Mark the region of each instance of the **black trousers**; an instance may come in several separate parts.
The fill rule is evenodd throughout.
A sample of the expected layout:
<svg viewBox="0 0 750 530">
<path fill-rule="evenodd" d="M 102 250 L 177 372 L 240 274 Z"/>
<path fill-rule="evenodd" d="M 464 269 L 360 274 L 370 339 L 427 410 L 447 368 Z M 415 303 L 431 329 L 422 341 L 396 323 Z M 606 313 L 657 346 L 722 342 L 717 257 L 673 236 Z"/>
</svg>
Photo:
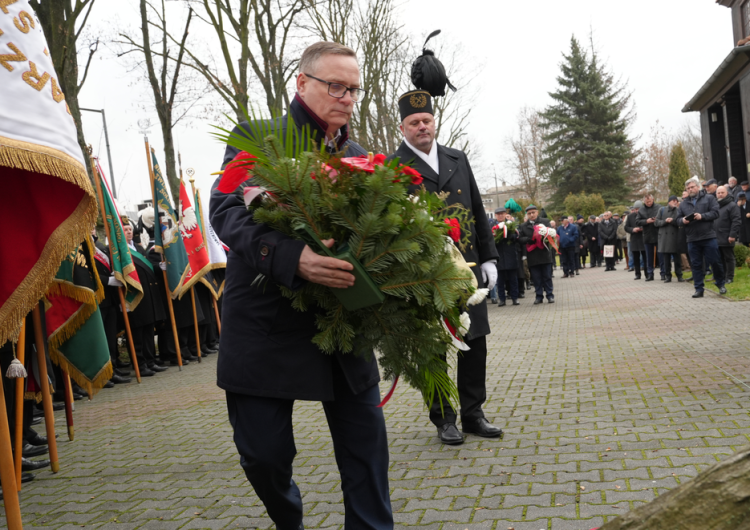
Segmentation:
<svg viewBox="0 0 750 530">
<path fill-rule="evenodd" d="M 640 278 L 641 274 L 641 261 L 646 259 L 646 255 L 645 251 L 635 251 L 633 250 L 630 252 L 633 258 L 633 266 L 635 270 L 635 276 Z"/>
<path fill-rule="evenodd" d="M 133 336 L 134 347 L 136 351 L 136 355 L 139 365 L 152 365 L 155 361 L 154 330 L 154 325 L 152 324 L 134 327 L 130 330 Z"/>
<path fill-rule="evenodd" d="M 169 322 L 164 322 L 158 331 L 158 336 L 159 354 L 161 361 L 172 361 L 177 359 L 172 326 Z M 182 358 L 190 357 L 189 353 L 188 340 L 189 333 L 194 333 L 194 328 L 191 326 L 177 329 L 178 339 Z"/>
<path fill-rule="evenodd" d="M 736 261 L 734 253 L 734 246 L 719 246 L 720 255 L 721 259 L 724 270 L 725 276 L 725 280 L 733 280 L 735 275 Z"/>
<path fill-rule="evenodd" d="M 481 407 L 486 400 L 486 363 L 487 355 L 486 336 L 472 338 L 465 341 L 470 350 L 463 352 L 459 352 L 457 364 L 457 385 L 461 410 L 460 411 L 462 422 L 467 422 L 485 417 Z M 435 426 L 440 427 L 447 423 L 456 423 L 457 415 L 449 403 L 442 403 L 442 411 L 440 402 L 436 397 L 430 408 L 430 419 Z"/>
<path fill-rule="evenodd" d="M 499 299 L 504 302 L 506 299 L 506 288 L 512 300 L 517 300 L 519 296 L 518 276 L 517 269 L 507 270 L 498 270 L 497 289 Z"/>
<path fill-rule="evenodd" d="M 112 363 L 114 368 L 118 355 L 117 344 L 117 320 L 119 308 L 119 305 L 109 305 L 104 307 L 100 306 L 100 311 L 102 318 L 108 347 Z"/>
<path fill-rule="evenodd" d="M 681 255 L 676 253 L 661 253 L 662 262 L 662 273 L 671 278 L 672 268 L 672 260 L 674 260 L 674 270 L 677 277 L 680 278 L 682 277 L 682 264 Z"/>
<path fill-rule="evenodd" d="M 615 242 L 615 256 L 617 260 L 622 260 L 623 258 L 623 240 L 619 239 L 618 238 Z"/>
<path fill-rule="evenodd" d="M 534 286 L 536 297 L 538 299 L 543 299 L 545 292 L 548 299 L 553 296 L 553 284 L 551 276 L 551 264 L 542 264 L 529 267 L 531 276 L 531 280 Z"/>
<path fill-rule="evenodd" d="M 602 266 L 602 255 L 601 250 L 597 242 L 593 242 L 593 244 L 590 244 L 589 250 L 590 258 L 590 266 Z"/>
<path fill-rule="evenodd" d="M 345 509 L 344 527 L 348 530 L 391 530 L 393 526 L 388 477 L 389 457 L 386 427 L 382 409 L 377 407 L 380 401 L 379 387 L 376 385 L 358 395 L 352 393 L 338 364 L 334 362 L 334 390 L 335 400 L 322 403 L 331 433 L 337 465 L 339 469 Z M 234 431 L 234 441 L 240 455 L 240 462 L 247 477 L 278 530 L 297 530 L 302 528 L 303 508 L 300 491 L 293 478 L 293 461 L 296 454 L 292 421 L 294 400 L 260 397 L 227 392 L 229 419 Z"/>
<path fill-rule="evenodd" d="M 576 246 L 572 246 L 568 247 L 560 247 L 561 257 L 560 256 L 563 273 L 569 275 L 574 275 L 577 269 L 577 265 L 575 255 Z"/>
</svg>

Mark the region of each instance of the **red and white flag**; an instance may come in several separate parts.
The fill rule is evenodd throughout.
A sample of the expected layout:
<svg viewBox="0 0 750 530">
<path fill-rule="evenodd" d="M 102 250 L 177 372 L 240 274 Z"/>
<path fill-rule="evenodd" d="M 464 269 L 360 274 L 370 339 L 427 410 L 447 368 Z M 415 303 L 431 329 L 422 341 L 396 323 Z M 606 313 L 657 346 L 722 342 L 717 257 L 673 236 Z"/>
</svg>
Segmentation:
<svg viewBox="0 0 750 530">
<path fill-rule="evenodd" d="M 189 267 L 183 282 L 184 287 L 180 297 L 205 274 L 212 269 L 207 247 L 200 228 L 196 210 L 192 204 L 191 197 L 186 189 L 183 181 L 180 181 L 180 203 L 179 228 L 188 258 Z"/>
</svg>

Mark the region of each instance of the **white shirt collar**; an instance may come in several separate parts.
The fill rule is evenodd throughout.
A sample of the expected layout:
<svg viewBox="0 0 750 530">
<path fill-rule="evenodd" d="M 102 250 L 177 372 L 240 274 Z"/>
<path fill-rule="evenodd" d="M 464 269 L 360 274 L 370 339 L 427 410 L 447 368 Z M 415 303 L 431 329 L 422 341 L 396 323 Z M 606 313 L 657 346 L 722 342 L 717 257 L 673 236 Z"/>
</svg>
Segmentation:
<svg viewBox="0 0 750 530">
<path fill-rule="evenodd" d="M 418 156 L 431 167 L 436 174 L 439 174 L 439 164 L 437 148 L 437 142 L 433 141 L 431 149 L 429 155 L 420 150 L 410 144 L 406 138 L 404 138 L 404 141 L 409 148 Z"/>
<path fill-rule="evenodd" d="M 325 142 L 327 147 L 328 147 L 334 150 L 334 151 L 338 151 L 338 143 L 341 137 L 341 129 L 338 129 L 334 138 L 330 139 L 327 136 Z"/>
</svg>

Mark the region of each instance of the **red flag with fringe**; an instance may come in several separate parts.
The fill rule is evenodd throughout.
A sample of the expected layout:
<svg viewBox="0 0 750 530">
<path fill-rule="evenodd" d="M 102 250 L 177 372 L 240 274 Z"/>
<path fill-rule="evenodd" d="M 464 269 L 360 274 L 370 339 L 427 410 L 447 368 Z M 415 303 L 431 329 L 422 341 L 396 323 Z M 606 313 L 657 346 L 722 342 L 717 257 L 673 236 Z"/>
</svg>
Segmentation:
<svg viewBox="0 0 750 530">
<path fill-rule="evenodd" d="M 204 241 L 196 211 L 192 203 L 183 181 L 180 180 L 180 210 L 179 227 L 185 249 L 189 262 L 189 268 L 184 280 L 184 287 L 181 296 L 207 273 L 212 269 L 206 245 Z"/>
</svg>

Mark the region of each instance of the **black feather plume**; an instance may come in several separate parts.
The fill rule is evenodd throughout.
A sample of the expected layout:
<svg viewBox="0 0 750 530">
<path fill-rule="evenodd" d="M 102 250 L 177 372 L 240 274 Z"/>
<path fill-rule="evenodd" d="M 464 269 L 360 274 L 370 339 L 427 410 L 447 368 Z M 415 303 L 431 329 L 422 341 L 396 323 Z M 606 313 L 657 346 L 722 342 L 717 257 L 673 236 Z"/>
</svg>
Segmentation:
<svg viewBox="0 0 750 530">
<path fill-rule="evenodd" d="M 441 33 L 441 30 L 434 30 L 427 38 L 423 46 L 422 54 L 412 64 L 411 78 L 414 85 L 418 89 L 427 91 L 433 97 L 445 95 L 445 86 L 456 92 L 456 88 L 452 85 L 448 79 L 443 65 L 440 60 L 436 58 L 433 51 L 425 48 L 430 39 Z"/>
</svg>

